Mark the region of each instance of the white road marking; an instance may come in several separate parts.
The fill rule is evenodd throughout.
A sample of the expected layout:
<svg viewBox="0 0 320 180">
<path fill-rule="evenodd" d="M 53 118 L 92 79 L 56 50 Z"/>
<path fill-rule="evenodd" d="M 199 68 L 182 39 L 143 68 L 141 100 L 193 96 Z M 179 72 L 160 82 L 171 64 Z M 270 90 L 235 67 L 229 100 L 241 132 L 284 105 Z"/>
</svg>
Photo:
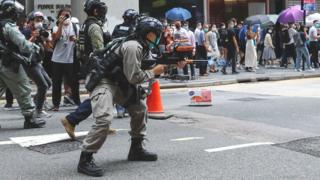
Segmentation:
<svg viewBox="0 0 320 180">
<path fill-rule="evenodd" d="M 204 137 L 187 137 L 185 138 L 172 139 L 169 141 L 182 141 L 195 140 L 204 139 Z"/>
<path fill-rule="evenodd" d="M 46 144 L 56 142 L 70 139 L 70 137 L 65 133 L 60 133 L 58 134 L 40 135 L 34 136 L 16 137 L 11 137 L 10 140 L 12 141 L 0 141 L 0 145 L 7 145 L 14 144 L 18 144 L 23 147 L 27 147 Z M 88 135 L 88 131 L 84 131 L 82 132 L 75 132 L 76 137 Z M 116 129 L 117 133 L 119 131 L 129 131 L 129 129 Z"/>
<path fill-rule="evenodd" d="M 10 138 L 14 143 L 18 144 L 23 147 L 28 147 L 33 146 L 46 144 L 56 142 L 66 140 L 71 138 L 65 133 L 60 133 L 62 134 L 54 134 L 46 135 L 32 136 L 20 137 L 16 137 Z M 83 136 L 88 134 L 88 131 L 84 131 L 86 132 L 77 132 L 74 134 L 78 137 L 79 136 Z"/>
<path fill-rule="evenodd" d="M 10 141 L 0 141 L 0 145 L 7 145 L 16 144 L 14 142 Z"/>
<path fill-rule="evenodd" d="M 219 152 L 229 150 L 242 148 L 255 146 L 268 145 L 272 145 L 275 143 L 269 142 L 257 142 L 259 143 L 255 143 L 243 144 L 230 146 L 217 148 L 209 149 L 205 149 L 205 151 L 210 153 L 215 152 Z"/>
</svg>

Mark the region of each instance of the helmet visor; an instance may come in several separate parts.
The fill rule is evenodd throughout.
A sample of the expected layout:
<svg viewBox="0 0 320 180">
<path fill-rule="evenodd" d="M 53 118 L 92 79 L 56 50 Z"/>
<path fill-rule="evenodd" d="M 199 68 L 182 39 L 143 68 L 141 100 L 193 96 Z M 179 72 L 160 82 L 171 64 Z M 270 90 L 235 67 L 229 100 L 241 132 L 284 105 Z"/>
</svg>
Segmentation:
<svg viewBox="0 0 320 180">
<path fill-rule="evenodd" d="M 105 20 L 105 17 L 107 13 L 108 9 L 108 8 L 103 2 L 103 6 L 102 4 L 98 9 L 98 14 L 101 19 L 101 20 Z"/>
</svg>

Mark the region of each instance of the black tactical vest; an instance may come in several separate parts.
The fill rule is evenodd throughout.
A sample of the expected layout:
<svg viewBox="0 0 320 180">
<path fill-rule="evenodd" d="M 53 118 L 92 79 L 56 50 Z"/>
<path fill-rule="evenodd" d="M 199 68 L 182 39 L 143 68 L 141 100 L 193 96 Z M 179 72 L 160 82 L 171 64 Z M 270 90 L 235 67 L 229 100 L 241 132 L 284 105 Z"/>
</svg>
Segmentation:
<svg viewBox="0 0 320 180">
<path fill-rule="evenodd" d="M 1 43 L 9 49 L 12 51 L 10 52 L 20 53 L 19 47 L 13 43 L 10 39 L 6 39 L 4 35 L 4 28 L 7 23 L 14 23 L 14 21 L 7 19 L 4 19 L 0 20 L 0 39 Z M 0 58 L 2 59 L 2 64 L 6 67 L 10 67 L 13 71 L 17 73 L 19 71 L 20 63 L 12 58 L 9 54 L 9 52 L 5 52 L 0 54 Z"/>
</svg>

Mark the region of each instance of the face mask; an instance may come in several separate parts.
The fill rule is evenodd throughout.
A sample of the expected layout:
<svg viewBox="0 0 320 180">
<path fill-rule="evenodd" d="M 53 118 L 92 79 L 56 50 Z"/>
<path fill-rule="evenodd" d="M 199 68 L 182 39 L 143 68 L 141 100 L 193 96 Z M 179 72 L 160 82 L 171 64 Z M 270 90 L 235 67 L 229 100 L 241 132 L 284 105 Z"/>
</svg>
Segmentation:
<svg viewBox="0 0 320 180">
<path fill-rule="evenodd" d="M 151 50 L 158 46 L 160 42 L 161 36 L 159 37 L 154 41 L 156 42 L 153 42 L 149 40 L 147 40 L 148 42 L 148 46 L 150 51 Z"/>
<path fill-rule="evenodd" d="M 35 29 L 42 29 L 43 27 L 43 23 L 42 22 L 38 22 L 34 24 Z"/>
<path fill-rule="evenodd" d="M 186 25 L 182 27 L 185 28 L 183 29 L 189 30 L 189 26 Z"/>
<path fill-rule="evenodd" d="M 163 26 L 167 26 L 168 24 L 167 23 L 163 23 Z"/>
<path fill-rule="evenodd" d="M 208 32 L 208 29 L 206 28 L 205 27 L 204 32 Z"/>
<path fill-rule="evenodd" d="M 272 30 L 268 30 L 269 33 L 272 33 Z"/>
<path fill-rule="evenodd" d="M 220 28 L 224 29 L 227 27 L 223 26 Z"/>
<path fill-rule="evenodd" d="M 229 25 L 230 28 L 234 28 L 234 25 Z"/>
</svg>

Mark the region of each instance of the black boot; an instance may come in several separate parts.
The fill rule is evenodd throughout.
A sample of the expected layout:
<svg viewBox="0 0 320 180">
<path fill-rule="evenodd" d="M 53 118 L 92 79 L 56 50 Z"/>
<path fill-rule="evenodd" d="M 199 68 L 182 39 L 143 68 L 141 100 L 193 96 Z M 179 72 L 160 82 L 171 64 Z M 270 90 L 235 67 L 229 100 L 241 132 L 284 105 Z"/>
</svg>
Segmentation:
<svg viewBox="0 0 320 180">
<path fill-rule="evenodd" d="M 143 148 L 142 141 L 143 143 L 143 138 L 131 138 L 132 141 L 128 157 L 129 162 L 130 161 L 156 161 L 157 159 L 157 154 L 156 154 L 149 152 Z"/>
<path fill-rule="evenodd" d="M 24 129 L 39 128 L 40 128 L 44 127 L 46 123 L 45 121 L 40 119 L 38 120 L 36 119 L 32 116 L 25 116 Z"/>
<path fill-rule="evenodd" d="M 103 176 L 103 172 L 102 168 L 98 166 L 94 163 L 94 159 L 93 158 L 92 153 L 85 152 L 81 152 L 80 158 L 78 166 L 78 172 L 81 173 L 91 176 L 95 177 L 99 177 Z"/>
</svg>

